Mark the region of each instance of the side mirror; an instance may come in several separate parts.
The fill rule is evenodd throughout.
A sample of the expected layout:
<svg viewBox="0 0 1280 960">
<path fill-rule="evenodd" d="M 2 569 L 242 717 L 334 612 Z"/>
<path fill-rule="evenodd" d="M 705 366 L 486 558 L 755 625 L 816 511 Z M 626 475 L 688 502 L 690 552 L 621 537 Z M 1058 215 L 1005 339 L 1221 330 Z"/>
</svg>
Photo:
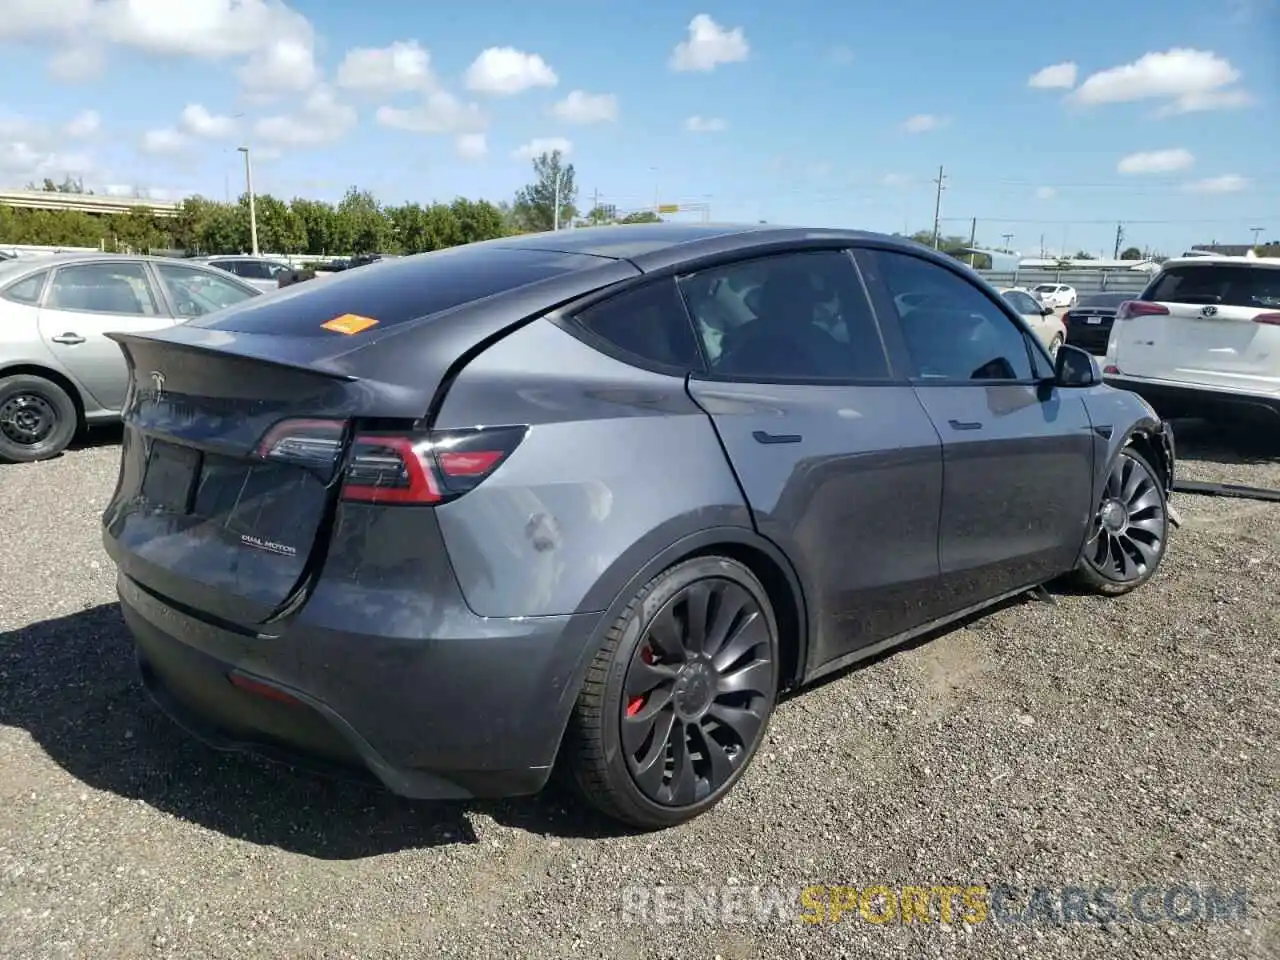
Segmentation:
<svg viewBox="0 0 1280 960">
<path fill-rule="evenodd" d="M 1066 388 L 1093 387 L 1103 382 L 1102 372 L 1095 357 L 1088 352 L 1077 347 L 1064 344 L 1059 347 L 1055 357 L 1055 381 L 1058 386 Z"/>
</svg>

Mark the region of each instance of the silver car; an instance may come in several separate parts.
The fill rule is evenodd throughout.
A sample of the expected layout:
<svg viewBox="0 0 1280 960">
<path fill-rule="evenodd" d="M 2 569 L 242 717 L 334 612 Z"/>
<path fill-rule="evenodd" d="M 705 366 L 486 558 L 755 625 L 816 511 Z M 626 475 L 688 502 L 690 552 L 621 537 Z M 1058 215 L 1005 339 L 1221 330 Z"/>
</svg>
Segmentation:
<svg viewBox="0 0 1280 960">
<path fill-rule="evenodd" d="M 233 274 L 250 284 L 266 292 L 278 290 L 280 275 L 293 269 L 289 263 L 271 258 L 247 256 L 216 256 L 214 257 L 196 258 L 193 262 L 204 263 Z"/>
<path fill-rule="evenodd" d="M 81 428 L 118 419 L 128 384 L 128 370 L 120 346 L 105 335 L 110 332 L 140 332 L 168 327 L 262 294 L 260 290 L 231 275 L 206 266 L 166 258 L 101 254 L 60 254 L 47 257 L 0 261 L 0 463 L 43 460 L 63 450 Z"/>
</svg>

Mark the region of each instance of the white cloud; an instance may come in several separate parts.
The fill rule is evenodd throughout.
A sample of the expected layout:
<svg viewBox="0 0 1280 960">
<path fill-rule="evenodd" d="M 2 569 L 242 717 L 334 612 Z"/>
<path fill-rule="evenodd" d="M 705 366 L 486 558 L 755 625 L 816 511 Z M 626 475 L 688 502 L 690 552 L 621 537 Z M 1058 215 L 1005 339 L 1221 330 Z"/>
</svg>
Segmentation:
<svg viewBox="0 0 1280 960">
<path fill-rule="evenodd" d="M 572 152 L 573 146 L 570 140 L 560 137 L 553 137 L 549 138 L 535 138 L 514 151 L 513 156 L 519 159 L 531 160 L 545 153 L 549 154 L 559 151 L 562 155 L 567 156 Z"/>
<path fill-rule="evenodd" d="M 1240 72 L 1227 60 L 1211 52 L 1185 48 L 1174 48 L 1167 51 L 1148 53 L 1131 63 L 1099 71 L 1086 78 L 1070 97 L 1072 102 L 1086 106 L 1154 100 L 1166 101 L 1163 114 L 1243 105 L 1249 94 L 1233 86 L 1240 78 Z"/>
<path fill-rule="evenodd" d="M 686 119 L 685 124 L 686 130 L 697 133 L 707 133 L 722 132 L 727 130 L 727 122 L 721 118 L 706 118 L 696 115 Z"/>
<path fill-rule="evenodd" d="M 1055 188 L 1047 186 L 1041 186 L 1036 189 L 1035 196 L 1039 199 L 1044 200 L 1053 199 L 1058 194 Z"/>
<path fill-rule="evenodd" d="M 933 131 L 947 124 L 948 119 L 929 114 L 919 114 L 909 118 L 903 123 L 902 128 L 905 132 L 915 134 Z"/>
<path fill-rule="evenodd" d="M 65 48 L 51 57 L 47 65 L 47 73 L 56 81 L 72 84 L 85 82 L 99 76 L 105 68 L 106 60 L 105 54 L 101 46 L 92 42 L 86 42 Z"/>
<path fill-rule="evenodd" d="M 914 178 L 908 175 L 897 173 L 889 173 L 884 176 L 882 180 L 883 185 L 897 188 L 909 186 L 915 182 Z"/>
<path fill-rule="evenodd" d="M 581 90 L 573 90 L 562 100 L 554 104 L 551 110 L 551 115 L 565 123 L 581 125 L 616 121 L 618 114 L 618 105 L 617 96 L 610 94 L 591 94 Z"/>
<path fill-rule="evenodd" d="M 482 132 L 487 126 L 488 118 L 477 104 L 463 101 L 447 91 L 439 90 L 428 94 L 418 106 L 407 108 L 384 106 L 376 111 L 376 120 L 384 126 L 423 134 L 454 134 Z"/>
<path fill-rule="evenodd" d="M 1252 185 L 1252 180 L 1237 174 L 1228 174 L 1186 183 L 1183 189 L 1189 192 L 1208 194 L 1223 194 L 1244 191 Z"/>
<path fill-rule="evenodd" d="M 455 149 L 458 156 L 463 159 L 470 160 L 477 160 L 486 156 L 488 152 L 488 147 L 485 133 L 469 133 L 460 135 L 455 140 Z"/>
<path fill-rule="evenodd" d="M 92 110 L 85 110 L 75 116 L 67 125 L 65 129 L 67 136 L 78 139 L 92 136 L 101 129 L 101 119 L 98 113 Z"/>
<path fill-rule="evenodd" d="M 222 115 L 214 115 L 201 104 L 188 104 L 181 114 L 181 127 L 188 133 L 197 137 L 215 139 L 231 136 L 235 131 L 237 126 L 234 118 Z"/>
<path fill-rule="evenodd" d="M 688 38 L 678 43 L 672 52 L 669 63 L 672 70 L 683 72 L 695 71 L 702 72 L 713 71 L 717 65 L 744 61 L 749 57 L 750 48 L 742 28 L 726 29 L 705 13 L 699 13 L 688 23 Z"/>
<path fill-rule="evenodd" d="M 281 38 L 253 54 L 239 70 L 237 75 L 246 92 L 258 99 L 273 99 L 281 94 L 302 93 L 311 89 L 320 81 L 320 72 L 315 60 L 314 40 L 310 37 L 297 36 Z"/>
<path fill-rule="evenodd" d="M 30 180 L 38 181 L 47 177 L 59 181 L 68 176 L 81 178 L 91 174 L 97 169 L 93 153 L 82 150 L 65 148 L 71 134 L 69 128 L 75 126 L 77 120 L 85 120 L 86 114 L 73 119 L 70 124 L 60 126 L 32 122 L 23 116 L 0 112 L 0 183 L 20 184 Z"/>
<path fill-rule="evenodd" d="M 187 148 L 190 142 L 188 136 L 177 129 L 171 127 L 149 130 L 144 134 L 142 144 L 142 151 L 153 154 L 170 154 L 179 152 Z"/>
<path fill-rule="evenodd" d="M 329 87 L 319 86 L 309 94 L 298 113 L 265 117 L 254 126 L 259 139 L 278 146 L 297 146 L 326 144 L 341 139 L 356 124 L 358 117 L 355 108 L 338 101 Z"/>
<path fill-rule="evenodd" d="M 1190 168 L 1194 163 L 1194 156 L 1185 148 L 1176 148 L 1134 153 L 1124 156 L 1117 165 L 1117 172 L 1125 174 L 1142 174 L 1175 172 Z"/>
<path fill-rule="evenodd" d="M 431 68 L 429 52 L 413 40 L 405 42 L 396 42 L 385 48 L 354 48 L 348 51 L 337 71 L 336 83 L 340 88 L 369 94 L 388 95 L 411 91 L 432 89 L 435 85 L 435 79 Z"/>
<path fill-rule="evenodd" d="M 1069 89 L 1075 86 L 1078 72 L 1077 63 L 1068 61 L 1045 67 L 1030 77 L 1028 81 L 1028 87 L 1039 89 Z"/>
<path fill-rule="evenodd" d="M 529 89 L 541 87 L 554 87 L 558 82 L 557 75 L 542 57 L 509 47 L 490 47 L 481 52 L 472 63 L 465 74 L 465 84 L 471 91 L 493 95 L 514 95 Z"/>
</svg>

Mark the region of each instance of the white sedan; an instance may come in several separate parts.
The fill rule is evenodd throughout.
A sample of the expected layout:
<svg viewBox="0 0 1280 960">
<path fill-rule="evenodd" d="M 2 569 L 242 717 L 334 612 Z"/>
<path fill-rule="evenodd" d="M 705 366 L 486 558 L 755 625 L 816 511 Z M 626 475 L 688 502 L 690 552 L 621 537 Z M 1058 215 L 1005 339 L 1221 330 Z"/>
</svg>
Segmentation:
<svg viewBox="0 0 1280 960">
<path fill-rule="evenodd" d="M 1069 308 L 1075 306 L 1078 300 L 1078 293 L 1073 287 L 1064 284 L 1044 283 L 1034 287 L 1032 292 L 1039 301 L 1047 306 L 1058 308 Z"/>
<path fill-rule="evenodd" d="M 1034 331 L 1044 344 L 1051 356 L 1055 356 L 1058 349 L 1066 340 L 1066 328 L 1062 319 L 1056 315 L 1054 308 L 1037 300 L 1026 290 L 1019 288 L 1004 288 L 1000 292 L 1004 299 L 1019 313 L 1030 328 Z"/>
</svg>

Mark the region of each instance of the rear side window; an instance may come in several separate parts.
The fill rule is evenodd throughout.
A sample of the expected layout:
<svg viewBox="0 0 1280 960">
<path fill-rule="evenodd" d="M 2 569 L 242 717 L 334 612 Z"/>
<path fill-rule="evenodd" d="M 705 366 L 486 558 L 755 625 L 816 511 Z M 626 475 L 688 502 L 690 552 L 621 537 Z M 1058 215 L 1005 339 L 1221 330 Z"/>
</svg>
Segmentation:
<svg viewBox="0 0 1280 960">
<path fill-rule="evenodd" d="M 692 326 L 685 311 L 674 280 L 660 280 L 612 297 L 581 312 L 575 319 L 579 325 L 626 355 L 644 362 L 679 368 L 683 370 L 700 369 L 702 365 Z"/>
<path fill-rule="evenodd" d="M 299 285 L 286 295 L 249 301 L 225 311 L 192 321 L 190 325 L 209 329 L 294 336 L 335 336 L 321 324 L 348 314 L 374 319 L 381 330 L 556 277 L 604 264 L 599 257 L 526 249 L 519 250 L 476 244 L 408 257 L 385 260 L 326 278 L 323 282 Z"/>
<path fill-rule="evenodd" d="M 1149 301 L 1198 304 L 1210 304 L 1249 308 L 1274 309 L 1280 307 L 1280 269 L 1223 264 L 1179 266 L 1168 268 L 1155 280 L 1142 299 Z"/>
<path fill-rule="evenodd" d="M 13 284 L 3 290 L 3 296 L 7 299 L 20 303 L 32 305 L 37 304 L 48 274 L 46 269 Z"/>
</svg>

